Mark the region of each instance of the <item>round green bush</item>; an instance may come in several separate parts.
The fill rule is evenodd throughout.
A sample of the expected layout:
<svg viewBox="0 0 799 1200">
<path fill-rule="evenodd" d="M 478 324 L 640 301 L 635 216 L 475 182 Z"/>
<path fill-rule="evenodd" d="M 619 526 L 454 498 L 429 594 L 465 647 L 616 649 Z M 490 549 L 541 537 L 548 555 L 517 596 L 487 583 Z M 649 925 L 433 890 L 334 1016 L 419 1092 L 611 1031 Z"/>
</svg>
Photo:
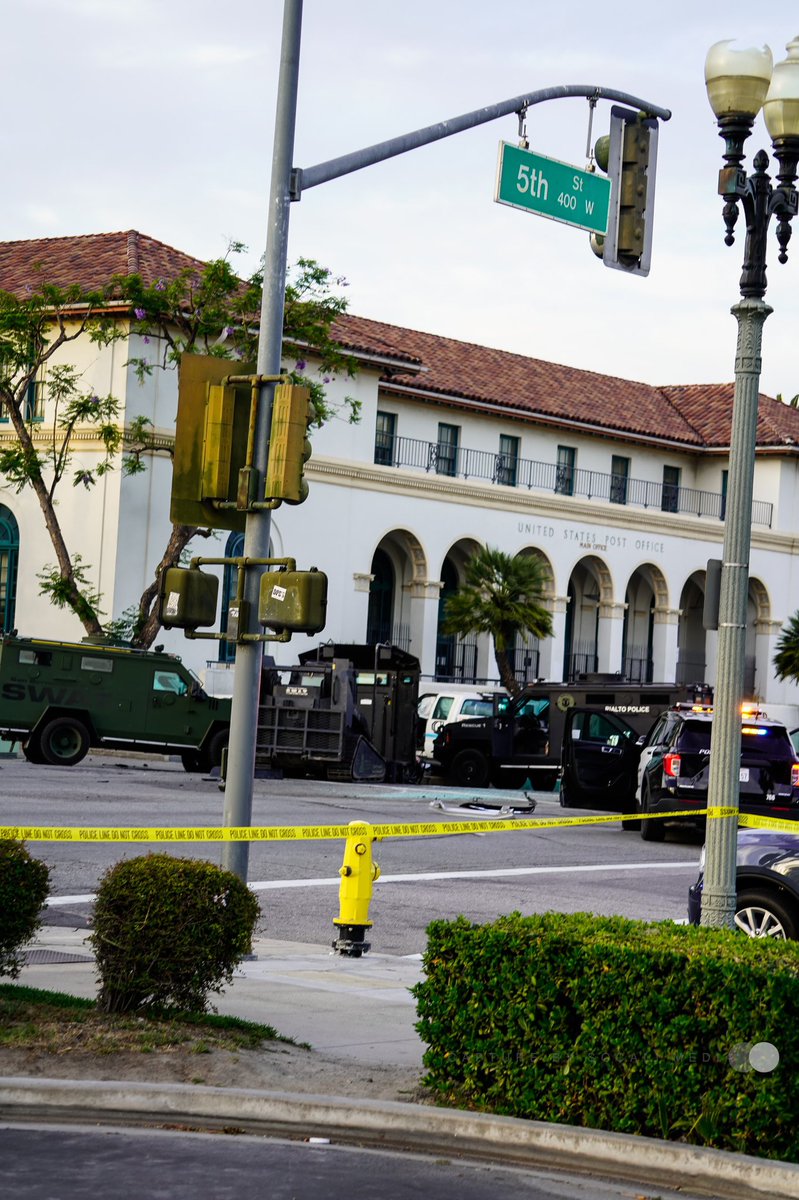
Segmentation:
<svg viewBox="0 0 799 1200">
<path fill-rule="evenodd" d="M 127 1012 L 153 1008 L 200 1012 L 208 1008 L 208 992 L 220 992 L 226 982 L 230 984 L 235 967 L 251 949 L 253 932 L 260 909 L 256 897 L 237 876 L 208 862 L 159 854 L 149 854 L 117 863 L 101 879 L 94 908 L 92 942 L 100 981 L 98 1005 L 105 1012 Z"/>
<path fill-rule="evenodd" d="M 0 841 L 0 976 L 17 977 L 23 964 L 19 951 L 32 937 L 41 923 L 40 916 L 42 907 L 49 893 L 49 869 L 46 864 L 32 857 L 22 842 L 6 839 Z"/>
</svg>

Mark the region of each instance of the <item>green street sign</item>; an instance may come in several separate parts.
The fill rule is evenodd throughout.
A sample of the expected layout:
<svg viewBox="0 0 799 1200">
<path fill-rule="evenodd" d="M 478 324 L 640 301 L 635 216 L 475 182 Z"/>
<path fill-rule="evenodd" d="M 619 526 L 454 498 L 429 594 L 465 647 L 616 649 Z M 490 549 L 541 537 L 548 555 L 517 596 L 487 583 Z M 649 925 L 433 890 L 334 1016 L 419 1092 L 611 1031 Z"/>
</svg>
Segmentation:
<svg viewBox="0 0 799 1200">
<path fill-rule="evenodd" d="M 607 233 L 609 215 L 611 184 L 608 178 L 535 153 L 511 143 L 500 142 L 495 194 L 495 201 L 602 235 Z"/>
</svg>

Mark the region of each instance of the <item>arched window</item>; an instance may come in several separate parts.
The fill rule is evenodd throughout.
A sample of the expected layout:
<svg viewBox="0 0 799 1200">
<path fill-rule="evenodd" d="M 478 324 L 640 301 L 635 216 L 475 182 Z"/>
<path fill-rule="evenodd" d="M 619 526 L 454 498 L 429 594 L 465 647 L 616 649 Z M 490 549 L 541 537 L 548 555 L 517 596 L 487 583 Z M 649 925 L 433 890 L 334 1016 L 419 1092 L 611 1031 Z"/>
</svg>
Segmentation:
<svg viewBox="0 0 799 1200">
<path fill-rule="evenodd" d="M 235 597 L 237 584 L 237 569 L 230 565 L 225 565 L 222 583 L 222 596 L 220 626 L 222 631 L 226 630 L 228 621 L 229 609 Z M 244 534 L 240 532 L 232 532 L 229 536 L 225 547 L 224 558 L 234 558 L 243 556 L 244 540 Z M 219 662 L 232 662 L 235 657 L 235 644 L 224 641 L 219 641 Z"/>
<path fill-rule="evenodd" d="M 2 623 L 2 632 L 7 632 L 14 628 L 19 544 L 19 532 L 17 522 L 9 509 L 0 504 L 0 619 Z"/>
</svg>

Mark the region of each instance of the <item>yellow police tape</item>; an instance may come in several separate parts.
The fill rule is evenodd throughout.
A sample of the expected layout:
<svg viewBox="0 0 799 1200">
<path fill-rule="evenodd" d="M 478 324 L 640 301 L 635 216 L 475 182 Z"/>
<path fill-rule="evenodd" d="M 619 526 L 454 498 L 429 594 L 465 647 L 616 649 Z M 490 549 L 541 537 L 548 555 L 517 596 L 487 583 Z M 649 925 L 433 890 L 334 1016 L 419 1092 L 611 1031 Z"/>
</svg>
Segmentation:
<svg viewBox="0 0 799 1200">
<path fill-rule="evenodd" d="M 346 825 L 221 827 L 82 827 L 0 826 L 0 838 L 27 841 L 126 842 L 198 842 L 336 840 L 353 836 L 370 836 L 377 839 L 396 837 L 447 836 L 455 834 L 482 833 L 616 823 L 622 820 L 641 820 L 704 816 L 714 819 L 737 818 L 741 826 L 799 832 L 799 821 L 760 817 L 744 814 L 733 808 L 712 807 L 707 809 L 694 809 L 665 814 L 608 814 L 581 817 L 513 818 L 406 824 L 374 824 L 354 822 Z"/>
</svg>

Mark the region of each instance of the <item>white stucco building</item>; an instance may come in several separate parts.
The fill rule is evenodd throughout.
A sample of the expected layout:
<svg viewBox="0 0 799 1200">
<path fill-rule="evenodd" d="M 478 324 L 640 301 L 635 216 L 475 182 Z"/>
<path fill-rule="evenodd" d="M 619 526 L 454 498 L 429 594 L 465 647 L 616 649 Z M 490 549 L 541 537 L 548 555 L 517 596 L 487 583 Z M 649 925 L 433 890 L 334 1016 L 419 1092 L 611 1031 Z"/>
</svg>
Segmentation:
<svg viewBox="0 0 799 1200">
<path fill-rule="evenodd" d="M 326 388 L 331 402 L 353 395 L 362 405 L 359 424 L 338 417 L 314 433 L 308 499 L 301 507 L 280 507 L 272 516 L 272 551 L 329 574 L 328 625 L 322 637 L 343 642 L 393 640 L 419 657 L 424 675 L 484 679 L 497 675 L 485 640 L 456 642 L 439 634 L 441 603 L 462 578 L 464 562 L 480 543 L 540 557 L 546 565 L 554 638 L 516 648 L 519 678 L 568 679 L 583 671 L 619 672 L 634 680 L 715 681 L 716 634 L 704 630 L 702 616 L 706 563 L 721 556 L 733 385 L 655 387 L 348 316 L 336 325 L 337 336 L 359 361 L 355 379 L 333 379 Z M 799 411 L 762 396 L 754 487 L 747 643 L 747 688 L 775 707 L 797 705 L 799 688 L 775 680 L 771 661 L 781 626 L 798 607 Z M 69 547 L 82 555 L 110 619 L 135 602 L 150 580 L 167 540 L 171 465 L 167 454 L 155 454 L 145 475 L 106 474 L 90 492 L 63 484 L 59 509 Z M 35 260 L 52 283 L 95 286 L 116 273 L 141 272 L 147 281 L 170 277 L 194 260 L 141 234 L 130 233 L 0 244 L 0 287 L 18 291 Z M 39 597 L 37 575 L 53 556 L 34 497 L 0 486 L 0 615 L 23 634 L 81 636 L 80 624 Z M 129 338 L 101 350 L 85 341 L 66 347 L 62 358 L 80 367 L 88 389 L 120 398 L 126 420 L 145 414 L 165 447 L 173 436 L 178 384 L 174 372 L 157 370 L 141 385 L 127 359 L 160 354 L 158 344 L 142 344 L 133 315 L 121 304 L 118 320 L 128 322 Z M 198 671 L 229 654 L 223 642 L 189 641 L 172 631 L 158 638 Z M 220 530 L 213 542 L 192 543 L 192 553 L 221 557 L 236 541 Z M 285 662 L 320 639 L 296 638 L 275 652 Z M 37 434 L 44 440 L 51 422 L 44 379 Z M 75 452 L 89 461 L 100 452 L 97 441 L 86 436 Z M 10 436 L 8 423 L 0 422 L 0 442 Z"/>
</svg>

